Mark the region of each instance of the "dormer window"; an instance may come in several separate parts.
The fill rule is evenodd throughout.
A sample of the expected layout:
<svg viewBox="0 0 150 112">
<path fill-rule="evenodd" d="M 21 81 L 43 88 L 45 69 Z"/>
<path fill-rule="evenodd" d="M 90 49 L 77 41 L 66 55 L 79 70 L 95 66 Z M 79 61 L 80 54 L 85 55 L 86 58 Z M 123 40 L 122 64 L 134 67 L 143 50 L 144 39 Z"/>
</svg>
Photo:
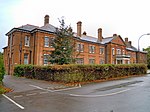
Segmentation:
<svg viewBox="0 0 150 112">
<path fill-rule="evenodd" d="M 25 46 L 28 46 L 29 48 L 30 42 L 30 38 L 31 37 L 25 36 Z"/>
</svg>

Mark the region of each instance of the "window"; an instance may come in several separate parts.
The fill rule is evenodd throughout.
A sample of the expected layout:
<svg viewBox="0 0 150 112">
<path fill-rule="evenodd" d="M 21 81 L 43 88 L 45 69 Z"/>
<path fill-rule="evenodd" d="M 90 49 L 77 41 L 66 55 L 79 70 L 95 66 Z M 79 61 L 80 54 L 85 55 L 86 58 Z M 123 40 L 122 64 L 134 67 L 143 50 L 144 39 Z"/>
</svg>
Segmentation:
<svg viewBox="0 0 150 112">
<path fill-rule="evenodd" d="M 49 37 L 45 37 L 44 40 L 44 47 L 49 47 Z"/>
<path fill-rule="evenodd" d="M 54 41 L 54 38 L 50 37 L 52 38 L 49 38 L 49 43 L 50 47 L 53 47 L 53 45 L 52 45 Z"/>
<path fill-rule="evenodd" d="M 76 60 L 76 64 L 84 64 L 84 59 L 82 58 L 77 58 Z"/>
<path fill-rule="evenodd" d="M 48 54 L 44 54 L 43 59 L 43 63 L 44 65 L 48 65 Z"/>
<path fill-rule="evenodd" d="M 123 49 L 122 54 L 125 55 L 125 50 L 124 51 Z"/>
<path fill-rule="evenodd" d="M 100 64 L 104 64 L 104 60 L 101 59 L 100 62 Z"/>
<path fill-rule="evenodd" d="M 29 46 L 30 41 L 30 37 L 26 36 L 25 37 L 25 46 Z"/>
<path fill-rule="evenodd" d="M 115 55 L 115 51 L 113 47 L 112 49 L 112 53 L 113 57 Z"/>
<path fill-rule="evenodd" d="M 77 46 L 77 51 L 80 52 L 84 52 L 84 44 L 78 43 Z"/>
<path fill-rule="evenodd" d="M 95 59 L 89 59 L 89 64 L 95 64 Z"/>
<path fill-rule="evenodd" d="M 100 48 L 100 54 L 104 54 L 104 48 Z"/>
<path fill-rule="evenodd" d="M 114 60 L 113 59 L 112 64 L 115 64 Z"/>
<path fill-rule="evenodd" d="M 117 49 L 117 54 L 120 55 L 121 53 L 121 49 Z"/>
<path fill-rule="evenodd" d="M 95 46 L 91 46 L 93 45 L 89 46 L 89 53 L 95 53 Z"/>
<path fill-rule="evenodd" d="M 28 54 L 24 54 L 24 64 L 28 64 Z"/>
</svg>

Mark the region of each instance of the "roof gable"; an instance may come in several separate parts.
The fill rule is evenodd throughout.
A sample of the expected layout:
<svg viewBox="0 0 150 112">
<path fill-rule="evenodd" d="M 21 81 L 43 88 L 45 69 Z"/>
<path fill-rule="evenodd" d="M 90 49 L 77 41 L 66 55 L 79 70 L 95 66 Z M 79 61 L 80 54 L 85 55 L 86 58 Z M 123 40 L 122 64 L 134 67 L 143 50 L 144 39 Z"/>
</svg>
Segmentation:
<svg viewBox="0 0 150 112">
<path fill-rule="evenodd" d="M 111 43 L 117 44 L 121 45 L 126 46 L 126 45 L 124 41 L 121 37 L 122 36 L 117 36 L 113 37 L 113 39 L 111 41 Z"/>
</svg>

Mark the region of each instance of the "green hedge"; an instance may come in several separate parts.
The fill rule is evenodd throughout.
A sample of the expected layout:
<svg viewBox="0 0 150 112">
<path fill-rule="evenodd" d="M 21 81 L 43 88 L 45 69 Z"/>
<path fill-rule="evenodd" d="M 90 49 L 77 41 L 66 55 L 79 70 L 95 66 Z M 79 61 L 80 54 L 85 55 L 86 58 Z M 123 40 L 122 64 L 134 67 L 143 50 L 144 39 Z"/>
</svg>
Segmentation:
<svg viewBox="0 0 150 112">
<path fill-rule="evenodd" d="M 14 75 L 19 76 L 23 76 L 29 78 L 37 79 L 42 80 L 53 81 L 66 82 L 64 83 L 73 82 L 81 82 L 99 80 L 108 79 L 112 78 L 116 78 L 120 77 L 137 75 L 146 74 L 147 68 L 148 67 L 144 64 L 131 64 L 125 65 L 127 64 L 117 65 L 108 64 L 105 64 L 101 65 L 64 65 L 46 66 L 42 66 L 24 65 L 19 65 L 15 67 L 14 71 Z"/>
<path fill-rule="evenodd" d="M 5 72 L 3 60 L 3 56 L 0 52 L 0 86 L 2 83 L 2 81 L 4 77 Z"/>
</svg>

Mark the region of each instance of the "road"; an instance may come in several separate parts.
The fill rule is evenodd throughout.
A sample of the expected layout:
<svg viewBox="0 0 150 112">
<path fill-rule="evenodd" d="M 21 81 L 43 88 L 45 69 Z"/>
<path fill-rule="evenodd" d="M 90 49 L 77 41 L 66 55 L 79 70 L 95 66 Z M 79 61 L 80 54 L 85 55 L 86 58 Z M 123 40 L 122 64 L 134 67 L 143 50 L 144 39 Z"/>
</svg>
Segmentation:
<svg viewBox="0 0 150 112">
<path fill-rule="evenodd" d="M 150 74 L 148 74 L 148 75 L 120 80 L 88 84 L 75 87 L 55 88 L 57 89 L 47 87 L 51 85 L 55 86 L 52 84 L 47 84 L 49 85 L 38 83 L 28 83 L 28 78 L 25 82 L 25 87 L 28 85 L 30 89 L 25 90 L 25 89 L 19 91 L 19 90 L 3 95 L 0 96 L 0 112 L 150 112 Z M 21 82 L 24 83 L 24 81 Z"/>
</svg>

